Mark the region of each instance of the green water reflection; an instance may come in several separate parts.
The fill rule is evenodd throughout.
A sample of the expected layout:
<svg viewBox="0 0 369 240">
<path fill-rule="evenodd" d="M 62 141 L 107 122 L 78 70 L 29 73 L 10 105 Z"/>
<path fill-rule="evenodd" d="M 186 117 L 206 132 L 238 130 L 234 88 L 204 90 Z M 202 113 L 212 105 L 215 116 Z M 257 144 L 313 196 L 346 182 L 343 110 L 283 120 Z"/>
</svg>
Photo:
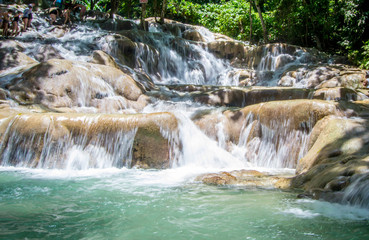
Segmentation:
<svg viewBox="0 0 369 240">
<path fill-rule="evenodd" d="M 142 180 L 146 178 L 145 171 L 124 171 L 102 176 L 67 177 L 58 178 L 20 171 L 0 171 L 0 239 L 176 239 L 369 239 L 369 226 L 365 210 L 348 208 L 322 202 L 296 200 L 296 193 L 272 190 L 214 187 L 188 181 L 178 184 L 151 184 Z"/>
</svg>

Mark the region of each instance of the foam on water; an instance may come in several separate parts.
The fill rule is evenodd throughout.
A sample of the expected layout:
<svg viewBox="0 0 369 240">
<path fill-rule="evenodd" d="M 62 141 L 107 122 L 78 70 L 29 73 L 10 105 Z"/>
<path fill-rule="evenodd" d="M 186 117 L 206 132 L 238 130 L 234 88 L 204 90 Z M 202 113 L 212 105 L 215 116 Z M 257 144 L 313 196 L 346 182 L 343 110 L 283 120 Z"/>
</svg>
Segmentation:
<svg viewBox="0 0 369 240">
<path fill-rule="evenodd" d="M 335 203 L 331 203 L 322 201 L 307 199 L 301 199 L 293 202 L 291 207 L 280 211 L 281 214 L 285 214 L 292 215 L 299 218 L 307 218 L 326 217 L 331 219 L 360 221 L 369 219 L 369 209 L 366 209 L 355 206 L 349 205 L 343 205 Z"/>
</svg>

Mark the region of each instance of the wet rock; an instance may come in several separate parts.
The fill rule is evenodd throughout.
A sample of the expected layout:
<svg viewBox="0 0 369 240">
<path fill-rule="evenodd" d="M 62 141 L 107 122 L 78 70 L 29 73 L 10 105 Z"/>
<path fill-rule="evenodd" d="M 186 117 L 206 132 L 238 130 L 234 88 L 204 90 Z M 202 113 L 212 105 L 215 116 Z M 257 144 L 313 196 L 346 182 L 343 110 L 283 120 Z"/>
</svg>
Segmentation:
<svg viewBox="0 0 369 240">
<path fill-rule="evenodd" d="M 284 76 L 279 80 L 278 85 L 280 86 L 287 87 L 291 87 L 295 84 L 296 80 L 296 79 L 290 76 Z"/>
<path fill-rule="evenodd" d="M 314 99 L 328 100 L 343 101 L 350 101 L 363 100 L 367 98 L 358 92 L 352 89 L 346 88 L 338 87 L 336 88 L 324 88 L 314 91 L 313 96 Z"/>
<path fill-rule="evenodd" d="M 256 71 L 250 70 L 237 70 L 236 72 L 235 70 L 234 76 L 238 76 L 239 82 L 239 86 L 254 86 L 259 81 L 255 72 Z"/>
<path fill-rule="evenodd" d="M 346 176 L 338 176 L 338 177 L 327 183 L 325 187 L 323 188 L 326 190 L 336 191 L 340 191 L 344 189 L 349 185 L 350 181 L 350 177 Z"/>
<path fill-rule="evenodd" d="M 4 71 L 5 70 L 16 67 L 22 67 L 26 68 L 31 66 L 37 63 L 38 62 L 28 56 L 22 52 L 24 48 L 21 44 L 15 41 L 11 40 L 7 40 L 5 41 L 0 41 L 0 73 Z"/>
<path fill-rule="evenodd" d="M 4 90 L 0 88 L 0 100 L 6 100 L 7 96 L 7 92 Z"/>
<path fill-rule="evenodd" d="M 291 184 L 292 187 L 302 188 L 314 198 L 332 202 L 356 204 L 360 206 L 366 206 L 362 200 L 366 201 L 369 199 L 367 195 L 367 188 L 361 186 L 367 186 L 367 182 L 360 186 L 359 181 L 369 170 L 369 147 L 369 134 L 368 136 L 369 125 L 366 120 L 360 119 L 346 119 L 330 116 L 319 121 L 314 128 L 311 134 L 308 153 L 300 160 L 297 166 L 297 176 L 292 179 Z"/>
<path fill-rule="evenodd" d="M 114 59 L 108 54 L 103 51 L 99 50 L 95 50 L 93 53 L 91 63 L 99 64 L 109 66 L 116 68 L 119 68 Z"/>
<path fill-rule="evenodd" d="M 284 86 L 295 86 L 300 85 L 305 86 L 308 88 L 316 88 L 314 89 L 342 87 L 346 88 L 355 89 L 362 88 L 364 84 L 365 80 L 365 71 L 355 68 L 351 66 L 336 64 L 328 64 L 325 63 L 317 65 L 305 66 L 300 68 L 295 66 L 291 67 L 292 68 L 285 71 L 277 85 Z"/>
<path fill-rule="evenodd" d="M 139 97 L 143 94 L 143 90 L 138 83 L 133 80 L 129 75 L 125 74 L 117 68 L 95 64 L 82 62 L 53 59 L 37 65 L 26 71 L 20 76 L 9 83 L 5 87 L 10 91 L 10 97 L 23 104 L 42 104 L 50 108 L 94 107 L 98 109 L 99 105 L 107 106 L 107 109 L 100 109 L 97 111 L 115 111 L 130 108 L 130 101 L 137 101 Z M 117 103 L 115 108 L 109 109 L 109 105 L 101 103 L 105 101 L 111 101 L 112 99 Z"/>
<path fill-rule="evenodd" d="M 195 101 L 211 105 L 220 106 L 230 106 L 243 107 L 254 104 L 271 101 L 277 101 L 293 99 L 308 99 L 311 91 L 306 89 L 282 88 L 265 88 L 261 87 L 245 88 L 240 88 L 235 87 L 231 88 L 221 88 L 210 91 L 208 90 L 202 90 L 205 92 L 197 93 L 192 95 L 194 100 Z"/>
<path fill-rule="evenodd" d="M 209 51 L 216 55 L 219 58 L 227 59 L 228 60 L 233 61 L 236 63 L 234 64 L 239 63 L 239 62 L 244 60 L 247 52 L 247 45 L 246 47 L 243 43 L 232 41 L 215 41 L 208 43 L 208 47 Z"/>
<path fill-rule="evenodd" d="M 273 175 L 264 173 L 254 170 L 234 170 L 236 171 L 205 174 L 196 177 L 195 181 L 200 181 L 205 184 L 212 185 L 234 185 L 248 187 L 278 188 L 285 189 L 289 188 L 290 175 Z"/>
<path fill-rule="evenodd" d="M 363 147 L 369 143 L 369 136 L 366 131 L 368 131 L 369 127 L 365 121 L 356 119 L 343 119 L 335 117 L 326 117 L 317 123 L 311 134 L 308 148 L 310 148 L 308 152 L 299 162 L 296 170 L 298 174 L 306 172 L 316 165 L 324 163 L 335 163 L 339 159 L 343 159 L 352 154 L 366 154 L 367 150 Z M 340 150 L 340 154 L 331 154 Z"/>
<path fill-rule="evenodd" d="M 204 42 L 204 39 L 202 35 L 197 31 L 193 29 L 189 29 L 184 32 L 182 37 L 187 40 L 202 42 Z"/>
<path fill-rule="evenodd" d="M 137 58 L 136 53 L 139 53 L 143 55 L 151 54 L 155 57 L 157 55 L 157 51 L 151 47 L 140 43 L 136 43 L 129 38 L 125 36 L 119 35 L 112 35 L 105 37 L 108 47 L 106 47 L 102 50 L 117 58 L 121 64 L 126 65 L 131 68 L 140 67 L 140 63 Z M 150 62 L 149 64 L 153 65 L 157 64 L 157 60 L 156 62 L 154 57 L 151 64 Z"/>
<path fill-rule="evenodd" d="M 51 59 L 63 59 L 63 58 L 55 48 L 50 45 L 42 45 L 44 46 L 40 46 L 37 51 L 37 54 L 34 56 L 36 60 L 40 62 L 44 62 Z"/>
<path fill-rule="evenodd" d="M 110 18 L 100 23 L 99 24 L 99 25 L 101 28 L 102 29 L 110 31 L 115 31 L 130 30 L 137 29 L 137 25 L 132 21 L 130 20 L 112 19 Z"/>
<path fill-rule="evenodd" d="M 168 135 L 163 136 L 163 131 L 176 135 L 177 121 L 174 115 L 169 113 L 144 114 L 136 115 L 111 114 L 47 113 L 43 114 L 21 113 L 11 113 L 4 109 L 8 113 L 4 115 L 0 112 L 0 116 L 4 116 L 0 125 L 0 132 L 1 142 L 8 142 L 2 154 L 9 153 L 0 157 L 2 164 L 14 166 L 22 162 L 24 166 L 31 167 L 54 168 L 65 168 L 68 164 L 68 152 L 82 148 L 85 154 L 90 154 L 87 166 L 92 168 L 109 167 L 109 165 L 99 165 L 98 161 L 107 154 L 113 162 L 105 163 L 117 167 L 135 167 L 146 166 L 150 168 L 165 168 L 171 166 L 170 147 Z M 23 153 L 26 158 L 19 160 L 18 155 Z M 131 143 L 131 149 L 126 149 Z"/>
<path fill-rule="evenodd" d="M 54 27 L 47 33 L 47 37 L 58 38 L 63 37 L 67 31 L 67 29 L 65 27 L 61 26 L 56 26 Z"/>
</svg>

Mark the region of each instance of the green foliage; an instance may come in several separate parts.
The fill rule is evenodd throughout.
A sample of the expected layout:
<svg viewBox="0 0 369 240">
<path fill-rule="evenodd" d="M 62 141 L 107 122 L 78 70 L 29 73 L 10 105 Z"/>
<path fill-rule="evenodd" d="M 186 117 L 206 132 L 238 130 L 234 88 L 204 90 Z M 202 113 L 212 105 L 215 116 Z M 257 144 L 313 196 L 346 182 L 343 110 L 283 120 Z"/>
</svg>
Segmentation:
<svg viewBox="0 0 369 240">
<path fill-rule="evenodd" d="M 76 3 L 81 4 L 85 6 L 87 10 L 94 10 L 105 11 L 105 6 L 111 1 L 109 0 L 75 0 Z M 94 9 L 90 9 L 92 8 L 93 5 L 94 7 Z"/>
<path fill-rule="evenodd" d="M 347 55 L 350 60 L 364 68 L 369 68 L 369 40 L 369 5 L 366 0 L 258 0 L 267 29 L 269 42 L 284 42 L 309 47 L 315 47 L 321 50 Z M 239 40 L 249 40 L 250 26 L 249 12 L 250 8 L 250 0 L 167 0 L 166 17 L 181 22 L 204 26 L 212 31 L 224 34 Z M 255 6 L 252 5 L 251 13 L 252 17 L 252 42 L 259 42 L 263 38 L 261 22 Z M 140 6 L 137 0 L 123 0 L 119 11 L 125 16 L 133 16 L 138 17 L 140 13 Z M 147 16 L 157 16 L 162 4 L 162 0 L 149 0 L 147 7 Z M 105 2 L 110 0 L 100 0 Z"/>
<path fill-rule="evenodd" d="M 208 1 L 184 0 L 180 1 L 168 0 L 167 17 L 187 23 L 202 25 L 212 31 L 224 34 L 239 40 L 249 40 L 250 23 L 249 18 L 249 5 L 248 1 L 233 0 L 227 1 L 223 0 L 213 1 Z M 256 12 L 252 10 L 253 24 L 253 38 L 258 41 L 262 36 L 262 32 L 260 20 Z M 268 21 L 271 22 L 272 20 L 269 16 Z"/>
</svg>

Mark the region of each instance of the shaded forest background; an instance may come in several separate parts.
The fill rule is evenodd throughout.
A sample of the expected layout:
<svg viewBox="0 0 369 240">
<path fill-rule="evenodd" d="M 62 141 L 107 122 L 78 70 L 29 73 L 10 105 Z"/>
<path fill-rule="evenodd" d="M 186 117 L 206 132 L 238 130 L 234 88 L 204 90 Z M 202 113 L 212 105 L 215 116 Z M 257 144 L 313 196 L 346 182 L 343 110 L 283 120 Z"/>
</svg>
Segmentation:
<svg viewBox="0 0 369 240">
<path fill-rule="evenodd" d="M 282 42 L 307 47 L 313 47 L 326 52 L 346 56 L 350 62 L 363 68 L 369 69 L 369 5 L 368 0 L 148 0 L 145 17 L 164 17 L 186 23 L 204 26 L 214 32 L 221 33 L 236 39 L 256 44 L 271 42 Z M 75 0 L 87 6 L 87 10 L 96 10 L 117 13 L 127 18 L 139 18 L 141 14 L 141 5 L 139 0 Z"/>
</svg>

